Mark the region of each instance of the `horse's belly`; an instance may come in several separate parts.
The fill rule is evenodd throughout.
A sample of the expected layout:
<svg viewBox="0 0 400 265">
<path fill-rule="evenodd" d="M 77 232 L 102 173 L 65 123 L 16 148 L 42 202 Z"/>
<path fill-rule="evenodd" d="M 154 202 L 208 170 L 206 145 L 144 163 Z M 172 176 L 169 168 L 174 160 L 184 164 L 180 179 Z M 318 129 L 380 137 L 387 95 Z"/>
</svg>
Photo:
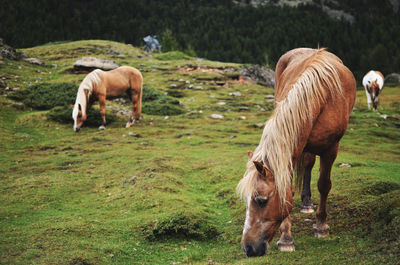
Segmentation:
<svg viewBox="0 0 400 265">
<path fill-rule="evenodd" d="M 344 134 L 347 128 L 348 118 L 344 115 L 336 115 L 339 113 L 328 113 L 321 115 L 315 123 L 309 136 L 304 151 L 310 152 L 314 154 L 319 155 L 329 148 L 338 143 Z"/>
</svg>

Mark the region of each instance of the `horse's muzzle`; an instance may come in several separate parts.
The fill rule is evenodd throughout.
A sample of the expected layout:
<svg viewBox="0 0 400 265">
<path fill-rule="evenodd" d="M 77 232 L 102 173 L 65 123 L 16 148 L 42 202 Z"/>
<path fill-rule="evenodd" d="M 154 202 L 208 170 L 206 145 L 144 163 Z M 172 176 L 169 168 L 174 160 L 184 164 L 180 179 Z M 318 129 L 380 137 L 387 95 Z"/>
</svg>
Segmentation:
<svg viewBox="0 0 400 265">
<path fill-rule="evenodd" d="M 268 250 L 268 245 L 264 241 L 255 246 L 251 244 L 247 244 L 243 247 L 243 251 L 246 253 L 247 257 L 255 257 L 262 256 L 266 254 Z"/>
<path fill-rule="evenodd" d="M 74 130 L 75 132 L 79 132 L 80 131 L 80 127 L 75 127 Z"/>
</svg>

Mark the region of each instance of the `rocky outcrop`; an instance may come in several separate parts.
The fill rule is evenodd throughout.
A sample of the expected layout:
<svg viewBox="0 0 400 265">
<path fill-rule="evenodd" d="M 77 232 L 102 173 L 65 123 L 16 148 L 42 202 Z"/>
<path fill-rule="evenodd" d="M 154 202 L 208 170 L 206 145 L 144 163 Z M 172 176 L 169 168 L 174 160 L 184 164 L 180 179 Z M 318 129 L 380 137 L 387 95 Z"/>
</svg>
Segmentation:
<svg viewBox="0 0 400 265">
<path fill-rule="evenodd" d="M 252 81 L 260 84 L 263 85 L 274 88 L 275 82 L 275 72 L 272 70 L 268 68 L 264 67 L 260 65 L 253 65 L 251 66 L 243 66 L 243 67 L 239 69 L 239 73 L 243 78 L 245 80 Z"/>
<path fill-rule="evenodd" d="M 105 60 L 93 57 L 83 57 L 75 62 L 73 66 L 74 67 L 74 71 L 80 73 L 85 73 L 90 72 L 96 69 L 106 70 L 104 71 L 112 70 L 119 67 L 120 66 L 113 61 L 109 60 Z"/>
<path fill-rule="evenodd" d="M 18 52 L 12 47 L 4 43 L 3 39 L 0 38 L 0 64 L 4 64 L 3 59 L 3 57 L 7 58 L 11 60 L 20 60 L 22 59 L 32 64 L 40 65 L 41 66 L 45 66 L 45 62 L 39 59 L 35 58 L 31 58 L 26 55 L 26 54 L 19 52 Z"/>
<path fill-rule="evenodd" d="M 27 56 L 25 54 L 18 52 L 12 47 L 4 43 L 3 39 L 0 38 L 0 56 L 13 60 L 19 60 L 22 58 L 26 58 Z"/>
</svg>

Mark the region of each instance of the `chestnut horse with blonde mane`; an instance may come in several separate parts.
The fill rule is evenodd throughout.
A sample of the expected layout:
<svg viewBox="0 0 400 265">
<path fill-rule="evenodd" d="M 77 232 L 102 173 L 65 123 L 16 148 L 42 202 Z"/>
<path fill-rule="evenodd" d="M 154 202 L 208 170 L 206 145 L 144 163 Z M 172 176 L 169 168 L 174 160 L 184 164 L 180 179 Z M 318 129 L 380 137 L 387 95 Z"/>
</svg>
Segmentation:
<svg viewBox="0 0 400 265">
<path fill-rule="evenodd" d="M 86 119 L 87 119 L 87 112 L 94 101 L 99 100 L 100 112 L 102 119 L 102 125 L 98 128 L 101 130 L 105 129 L 106 122 L 105 115 L 105 108 L 106 98 L 108 98 L 120 96 L 126 93 L 132 102 L 132 112 L 129 120 L 126 125 L 127 128 L 137 122 L 140 118 L 141 112 L 142 88 L 143 78 L 139 70 L 128 66 L 122 66 L 108 72 L 97 69 L 88 74 L 81 83 L 78 90 L 75 104 L 74 104 L 72 116 L 74 120 L 74 131 L 78 132 Z"/>
<path fill-rule="evenodd" d="M 320 200 L 317 211 L 317 220 L 313 227 L 316 236 L 321 237 L 329 234 L 329 227 L 327 223 L 327 211 L 326 206 L 328 194 L 331 188 L 330 176 L 333 163 L 338 153 L 339 143 L 347 128 L 350 114 L 353 108 L 356 95 L 356 83 L 353 75 L 337 56 L 322 49 L 297 48 L 288 52 L 281 57 L 277 64 L 275 76 L 275 109 L 273 114 L 266 124 L 259 144 L 253 153 L 249 151 L 249 159 L 246 172 L 237 187 L 238 194 L 247 202 L 245 223 L 242 238 L 242 247 L 247 256 L 261 256 L 267 252 L 269 244 L 277 230 L 281 230 L 281 236 L 278 242 L 278 248 L 282 251 L 294 251 L 294 242 L 291 233 L 290 213 L 293 207 L 294 185 L 291 178 L 297 165 L 298 188 L 303 182 L 302 203 L 302 208 L 311 211 L 312 207 L 309 188 L 312 168 L 314 164 L 316 155 L 320 156 L 320 176 L 318 182 L 318 187 L 320 194 Z"/>
</svg>

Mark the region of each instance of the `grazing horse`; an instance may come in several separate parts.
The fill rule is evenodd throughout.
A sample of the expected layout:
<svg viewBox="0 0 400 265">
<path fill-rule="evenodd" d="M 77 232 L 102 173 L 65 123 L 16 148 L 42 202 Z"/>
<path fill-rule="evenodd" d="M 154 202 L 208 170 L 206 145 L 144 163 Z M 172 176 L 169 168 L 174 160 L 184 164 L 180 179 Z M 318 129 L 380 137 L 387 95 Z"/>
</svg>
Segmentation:
<svg viewBox="0 0 400 265">
<path fill-rule="evenodd" d="M 241 245 L 247 256 L 261 256 L 267 252 L 269 244 L 277 230 L 281 230 L 281 236 L 278 242 L 278 248 L 282 251 L 294 251 L 294 242 L 291 233 L 290 213 L 293 207 L 294 187 L 292 181 L 292 177 L 295 167 L 300 167 L 298 171 L 298 178 L 304 179 L 304 183 L 309 186 L 311 171 L 316 155 L 320 155 L 320 174 L 318 185 L 320 200 L 317 212 L 317 221 L 313 228 L 315 235 L 319 237 L 328 235 L 329 227 L 326 222 L 327 214 L 326 204 L 331 185 L 330 177 L 332 165 L 338 153 L 339 143 L 347 128 L 350 114 L 354 104 L 356 93 L 356 83 L 353 75 L 337 56 L 322 49 L 297 48 L 286 53 L 279 59 L 276 67 L 275 80 L 275 109 L 270 119 L 266 122 L 260 142 L 254 153 L 249 152 L 249 159 L 246 172 L 237 187 L 237 192 L 247 203 L 245 221 Z M 311 194 L 307 194 L 308 200 L 303 200 L 303 204 L 308 204 Z"/>
<path fill-rule="evenodd" d="M 384 77 L 381 72 L 377 71 L 371 70 L 363 77 L 362 83 L 365 89 L 367 98 L 368 108 L 369 109 L 371 109 L 371 102 L 373 106 L 373 110 L 377 110 L 379 95 L 382 90 L 384 83 Z"/>
<path fill-rule="evenodd" d="M 87 119 L 87 112 L 94 101 L 99 100 L 100 112 L 102 119 L 102 125 L 98 128 L 101 130 L 105 129 L 106 122 L 105 115 L 105 108 L 106 98 L 116 97 L 126 93 L 132 102 L 132 112 L 129 120 L 126 125 L 127 128 L 140 119 L 141 112 L 142 90 L 142 86 L 143 78 L 139 70 L 128 66 L 123 66 L 107 72 L 97 69 L 88 74 L 83 80 L 78 90 L 75 104 L 73 108 L 72 116 L 74 120 L 74 131 L 78 132 L 86 119 Z"/>
</svg>

